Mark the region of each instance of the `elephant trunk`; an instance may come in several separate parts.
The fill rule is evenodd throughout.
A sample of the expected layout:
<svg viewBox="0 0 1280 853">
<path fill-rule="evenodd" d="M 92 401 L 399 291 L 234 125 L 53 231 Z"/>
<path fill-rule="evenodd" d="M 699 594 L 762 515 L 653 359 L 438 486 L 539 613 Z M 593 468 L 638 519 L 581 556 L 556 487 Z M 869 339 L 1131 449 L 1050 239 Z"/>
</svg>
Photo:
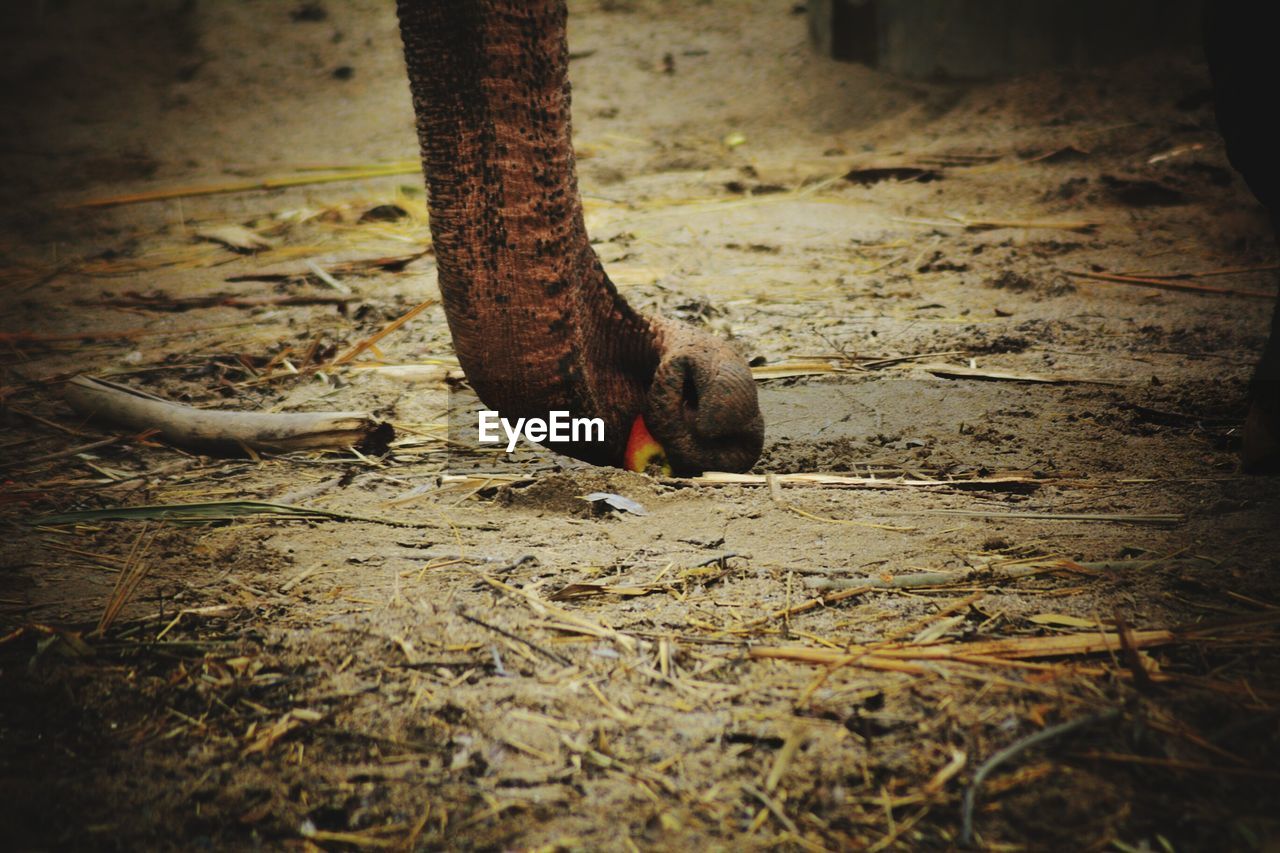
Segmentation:
<svg viewBox="0 0 1280 853">
<path fill-rule="evenodd" d="M 596 464 L 621 465 L 637 418 L 646 415 L 651 432 L 669 448 L 673 468 L 682 473 L 712 468 L 746 469 L 757 457 L 762 434 L 754 388 L 741 358 L 705 333 L 639 315 L 624 300 L 607 277 L 587 237 L 577 186 L 570 128 L 566 13 L 563 0 L 398 0 L 398 12 L 429 197 L 430 221 L 443 304 L 460 365 L 483 402 L 508 418 L 546 416 L 552 409 L 605 422 L 603 443 L 551 445 L 557 450 Z M 715 425 L 709 433 L 685 412 L 652 409 L 648 389 L 673 354 L 698 362 L 699 374 L 727 373 L 738 397 L 750 390 L 743 407 L 728 406 L 734 424 Z M 704 431 L 711 452 L 687 451 L 689 429 Z M 754 415 L 755 427 L 742 452 L 735 437 Z M 694 408 L 708 390 L 691 378 Z M 709 348 L 714 364 L 698 353 Z"/>
</svg>

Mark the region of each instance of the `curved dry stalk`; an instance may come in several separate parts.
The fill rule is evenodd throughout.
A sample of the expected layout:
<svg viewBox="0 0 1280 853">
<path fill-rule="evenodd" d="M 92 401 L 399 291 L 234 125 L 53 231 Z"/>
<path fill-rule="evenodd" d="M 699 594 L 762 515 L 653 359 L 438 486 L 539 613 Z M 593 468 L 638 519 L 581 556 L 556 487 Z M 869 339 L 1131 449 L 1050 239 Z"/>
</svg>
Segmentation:
<svg viewBox="0 0 1280 853">
<path fill-rule="evenodd" d="M 155 429 L 163 440 L 174 445 L 198 451 L 222 455 L 244 455 L 247 450 L 278 452 L 386 444 L 393 436 L 393 427 L 361 412 L 272 413 L 198 409 L 166 400 L 138 390 L 97 378 L 77 375 L 67 383 L 64 398 L 79 414 L 137 431 Z"/>
</svg>

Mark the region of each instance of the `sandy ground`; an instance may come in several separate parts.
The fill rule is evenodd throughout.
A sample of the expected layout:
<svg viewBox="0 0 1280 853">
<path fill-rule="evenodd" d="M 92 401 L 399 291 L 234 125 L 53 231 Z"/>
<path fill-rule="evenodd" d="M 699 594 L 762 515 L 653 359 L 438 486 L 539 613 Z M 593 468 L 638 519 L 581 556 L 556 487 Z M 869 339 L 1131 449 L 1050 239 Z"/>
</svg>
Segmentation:
<svg viewBox="0 0 1280 853">
<path fill-rule="evenodd" d="M 974 840 L 992 849 L 1251 849 L 1276 830 L 1278 482 L 1238 475 L 1234 456 L 1247 376 L 1264 339 L 1276 278 L 1268 269 L 1174 281 L 1228 291 L 1194 293 L 1086 278 L 1080 272 L 1157 276 L 1272 266 L 1277 258 L 1262 214 L 1223 159 L 1202 66 L 1190 57 L 1143 55 L 1120 67 L 966 86 L 906 82 L 813 56 L 792 3 L 574 3 L 570 34 L 581 183 L 596 249 L 634 304 L 719 329 L 763 368 L 760 389 L 769 437 L 756 474 L 837 473 L 846 484 L 708 485 L 585 467 L 544 453 L 500 466 L 495 480 L 454 482 L 444 432 L 449 339 L 437 305 L 345 368 L 328 362 L 436 292 L 430 254 L 396 271 L 341 263 L 412 255 L 428 242 L 408 97 L 390 3 L 132 3 L 118 10 L 70 0 L 0 12 L 6 118 L 0 127 L 1 470 L 0 539 L 0 821 L 10 849 L 746 849 L 947 849 L 962 835 L 963 799 L 984 760 L 1037 732 L 1050 733 L 978 780 Z M 262 410 L 365 409 L 398 425 L 400 439 L 385 456 L 331 453 L 228 460 L 195 457 L 134 437 L 83 450 L 112 432 L 85 423 L 61 401 L 61 382 L 87 371 L 191 404 Z M 101 519 L 40 523 L 50 513 L 117 506 L 251 498 L 366 519 L 245 517 L 198 525 Z M 83 202 L 156 189 L 223 186 L 382 164 L 403 174 L 101 207 Z M 335 304 L 195 307 L 179 300 L 215 295 L 334 298 L 307 263 L 333 272 L 352 299 Z M 232 222 L 270 240 L 271 248 L 243 255 L 199 235 Z M 595 511 L 579 496 L 602 489 L 640 501 L 647 516 Z M 958 365 L 1054 382 L 941 378 L 928 364 Z M 1099 654 L 1054 656 L 1047 645 L 1110 633 Z M 93 634 L 121 578 L 138 583 L 104 632 Z"/>
</svg>

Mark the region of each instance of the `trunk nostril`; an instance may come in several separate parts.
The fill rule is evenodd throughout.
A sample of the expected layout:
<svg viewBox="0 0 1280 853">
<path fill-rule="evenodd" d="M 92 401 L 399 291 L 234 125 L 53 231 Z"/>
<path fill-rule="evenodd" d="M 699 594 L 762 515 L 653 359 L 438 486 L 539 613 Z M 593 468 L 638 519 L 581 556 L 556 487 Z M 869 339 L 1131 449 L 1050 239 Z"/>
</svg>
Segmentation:
<svg viewBox="0 0 1280 853">
<path fill-rule="evenodd" d="M 685 409 L 692 413 L 696 413 L 698 409 L 700 396 L 697 384 L 692 374 L 686 374 L 684 378 L 682 390 L 682 402 Z"/>
</svg>

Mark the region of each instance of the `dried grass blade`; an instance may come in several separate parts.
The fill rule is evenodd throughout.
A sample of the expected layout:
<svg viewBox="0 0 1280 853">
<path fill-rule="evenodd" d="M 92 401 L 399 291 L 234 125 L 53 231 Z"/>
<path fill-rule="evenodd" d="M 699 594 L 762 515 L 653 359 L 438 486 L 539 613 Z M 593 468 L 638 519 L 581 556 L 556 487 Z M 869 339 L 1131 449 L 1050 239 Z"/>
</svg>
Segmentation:
<svg viewBox="0 0 1280 853">
<path fill-rule="evenodd" d="M 381 177 L 416 174 L 422 170 L 420 164 L 407 162 L 382 166 L 351 168 L 330 172 L 265 178 L 260 180 L 235 181 L 222 183 L 171 188 L 93 198 L 69 205 L 73 208 L 100 208 L 189 197 L 260 191 L 326 183 L 363 180 Z"/>
<path fill-rule="evenodd" d="M 397 330 L 406 323 L 436 303 L 437 299 L 431 298 L 422 302 L 389 323 L 382 330 L 367 338 L 333 360 L 332 364 L 336 366 L 345 364 L 351 361 L 367 350 L 373 347 L 383 339 Z"/>
</svg>

